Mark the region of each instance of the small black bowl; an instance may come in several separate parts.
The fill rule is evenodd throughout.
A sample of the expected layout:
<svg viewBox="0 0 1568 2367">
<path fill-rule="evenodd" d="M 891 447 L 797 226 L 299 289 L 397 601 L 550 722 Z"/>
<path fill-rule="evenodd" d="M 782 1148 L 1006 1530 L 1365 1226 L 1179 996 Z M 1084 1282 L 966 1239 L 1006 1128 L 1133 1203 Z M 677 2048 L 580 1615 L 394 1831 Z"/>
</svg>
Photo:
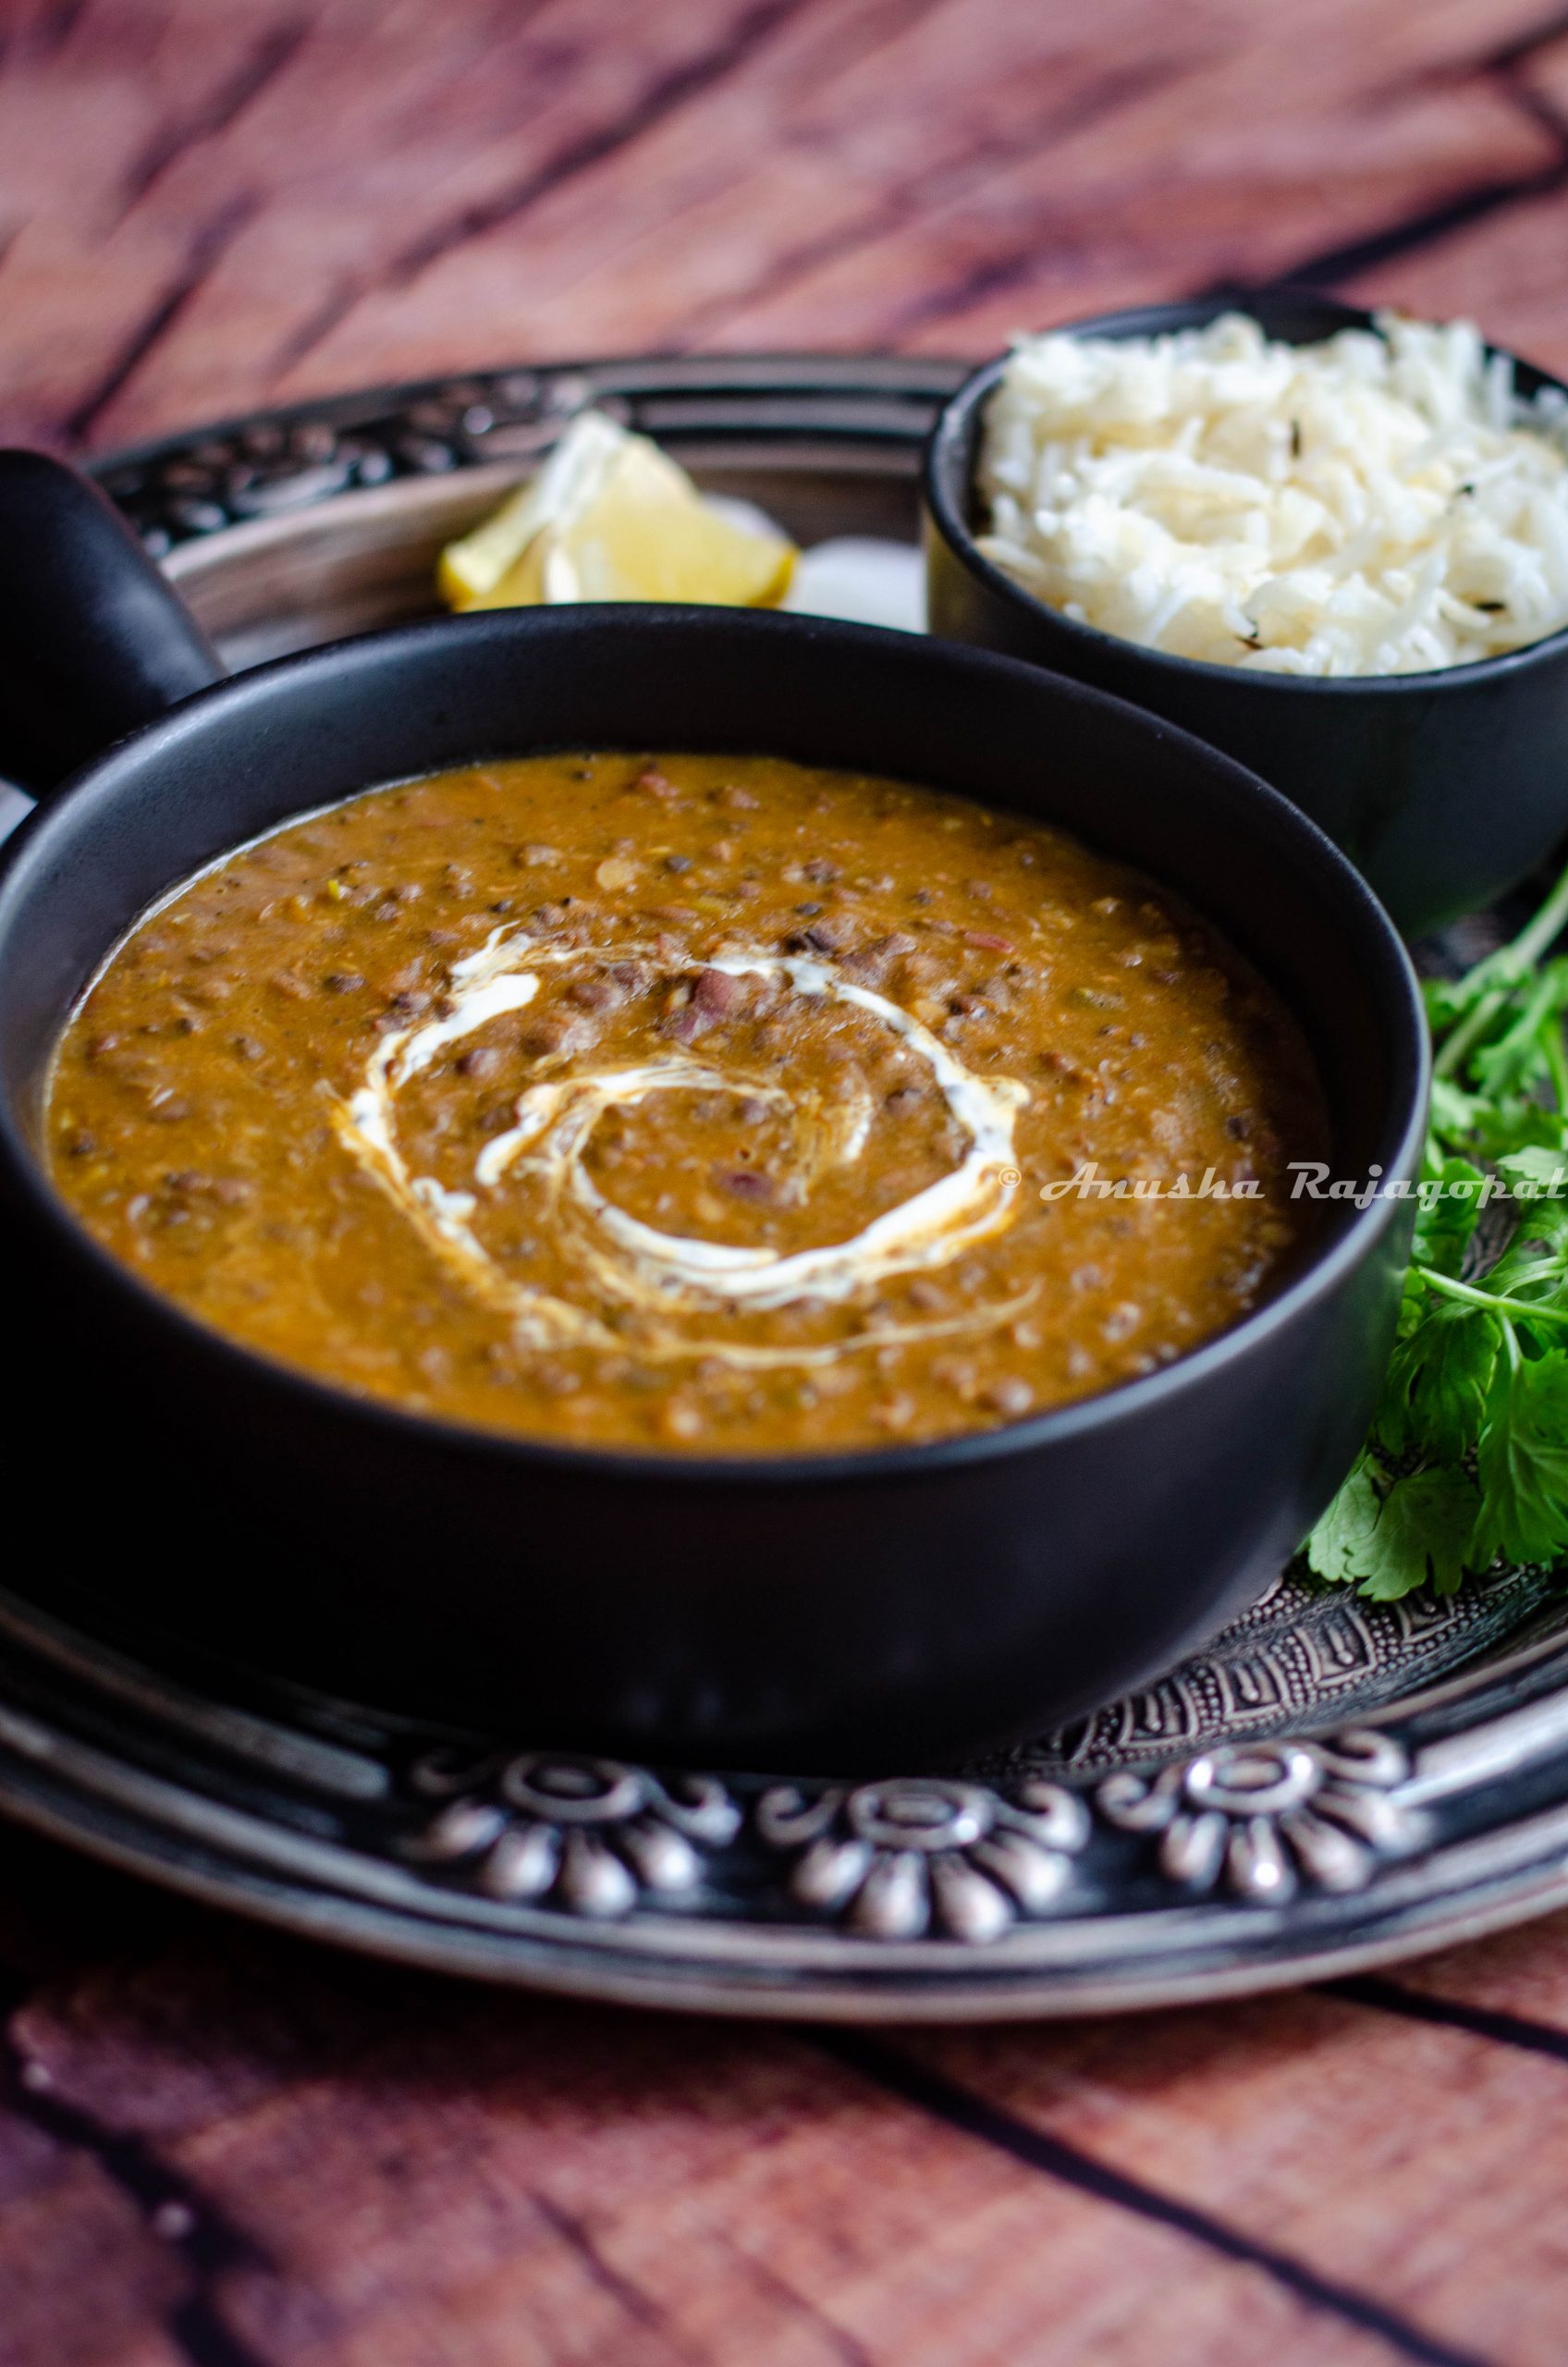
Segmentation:
<svg viewBox="0 0 1568 2367">
<path fill-rule="evenodd" d="M 933 633 L 1025 658 L 1127 699 L 1191 730 L 1254 769 L 1313 817 L 1358 865 L 1408 936 L 1484 905 L 1525 877 L 1568 830 L 1568 629 L 1518 650 L 1466 666 L 1398 677 L 1305 678 L 1247 670 L 1166 655 L 1069 619 L 1039 601 L 978 550 L 974 476 L 986 406 L 1007 364 L 1003 356 L 976 371 L 944 409 L 927 448 L 924 484 L 929 621 Z M 1066 324 L 1072 335 L 1138 338 L 1206 325 L 1226 310 L 1246 311 L 1270 337 L 1301 345 L 1373 324 L 1373 316 L 1307 290 L 1154 306 Z M 1516 385 L 1525 396 L 1561 383 L 1516 361 Z"/>
<path fill-rule="evenodd" d="M 498 754 L 577 746 L 770 753 L 918 779 L 1061 824 L 1183 893 L 1250 956 L 1301 1021 L 1327 1087 L 1337 1177 L 1410 1175 L 1425 1117 L 1426 1029 L 1409 962 L 1366 883 L 1301 814 L 1231 761 L 1134 709 L 1033 668 L 906 635 L 774 614 L 645 607 L 499 611 L 379 632 L 271 664 L 155 710 L 214 665 L 98 496 L 28 456 L 0 465 L 0 644 L 14 659 L 0 763 L 28 761 L 40 789 L 67 742 L 156 715 L 54 792 L 6 849 L 0 875 L 0 1235 L 7 1245 L 6 1350 L 28 1410 L 9 1438 L 12 1502 L 32 1497 L 37 1558 L 7 1566 L 8 1587 L 103 1606 L 364 1701 L 495 1726 L 534 1740 L 753 1766 L 888 1765 L 1039 1730 L 1165 1665 L 1261 1590 L 1328 1499 L 1363 1434 L 1390 1347 L 1411 1222 L 1409 1200 L 1334 1201 L 1309 1258 L 1272 1300 L 1178 1364 L 1115 1391 L 992 1433 L 904 1449 L 731 1460 L 578 1450 L 430 1420 L 335 1390 L 229 1343 L 148 1289 L 87 1236 L 52 1187 L 40 1151 L 42 1087 L 59 1029 L 104 954 L 153 898 L 238 843 L 371 784 Z"/>
</svg>

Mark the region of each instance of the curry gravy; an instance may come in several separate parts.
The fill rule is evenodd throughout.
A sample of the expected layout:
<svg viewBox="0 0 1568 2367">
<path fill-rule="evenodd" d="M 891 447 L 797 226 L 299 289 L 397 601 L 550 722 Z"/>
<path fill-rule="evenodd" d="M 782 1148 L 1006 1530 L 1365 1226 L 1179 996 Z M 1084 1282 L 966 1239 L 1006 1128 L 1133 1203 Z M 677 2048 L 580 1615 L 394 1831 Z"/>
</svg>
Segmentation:
<svg viewBox="0 0 1568 2367">
<path fill-rule="evenodd" d="M 278 830 L 188 883 L 131 930 L 85 998 L 60 1044 L 47 1112 L 54 1180 L 88 1228 L 141 1277 L 224 1334 L 341 1386 L 429 1414 L 557 1441 L 702 1453 L 795 1452 L 924 1440 L 992 1427 L 1153 1370 L 1232 1322 L 1268 1292 L 1309 1213 L 1287 1196 L 1284 1161 L 1320 1154 L 1326 1128 L 1311 1062 L 1294 1024 L 1252 971 L 1172 896 L 1054 830 L 925 790 L 766 758 L 610 754 L 497 762 L 374 791 Z M 1186 1198 L 1048 1195 L 1092 1161 L 1100 1180 L 1190 1184 Z"/>
</svg>

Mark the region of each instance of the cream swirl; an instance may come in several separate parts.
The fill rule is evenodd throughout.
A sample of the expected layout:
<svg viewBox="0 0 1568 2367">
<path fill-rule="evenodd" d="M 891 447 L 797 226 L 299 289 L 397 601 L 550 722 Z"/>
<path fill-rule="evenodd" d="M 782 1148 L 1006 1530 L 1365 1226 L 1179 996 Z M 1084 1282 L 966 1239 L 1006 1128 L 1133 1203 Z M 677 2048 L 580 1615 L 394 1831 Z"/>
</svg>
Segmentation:
<svg viewBox="0 0 1568 2367">
<path fill-rule="evenodd" d="M 432 1251 L 479 1298 L 510 1316 L 522 1345 L 624 1350 L 626 1339 L 594 1313 L 505 1272 L 472 1229 L 482 1200 L 517 1173 L 533 1181 L 598 1297 L 650 1318 L 637 1349 L 655 1360 L 704 1355 L 745 1367 L 829 1363 L 847 1352 L 986 1330 L 1015 1316 L 1033 1293 L 924 1322 L 870 1324 L 827 1345 L 744 1343 L 673 1331 L 659 1318 L 721 1309 L 740 1314 L 862 1300 L 897 1276 L 937 1269 L 1005 1228 L 1016 1214 L 1015 1118 L 1029 1096 L 1015 1079 L 976 1076 L 917 1018 L 821 959 L 750 951 L 711 959 L 702 968 L 784 981 L 796 996 L 850 1003 L 876 1020 L 925 1063 L 969 1146 L 958 1166 L 842 1240 L 789 1253 L 662 1232 L 622 1210 L 599 1189 L 583 1159 L 600 1117 L 672 1089 L 741 1093 L 789 1113 L 794 1122 L 802 1182 L 862 1158 L 874 1121 L 872 1097 L 860 1085 L 827 1108 L 816 1096 L 674 1050 L 643 1062 L 542 1078 L 519 1096 L 512 1126 L 484 1146 L 473 1165 L 472 1191 L 410 1173 L 398 1142 L 397 1096 L 449 1046 L 535 998 L 544 966 L 605 964 L 651 954 L 648 947 L 560 948 L 502 927 L 477 952 L 454 965 L 440 1017 L 384 1036 L 368 1061 L 363 1085 L 332 1110 L 339 1140 L 418 1230 Z"/>
</svg>

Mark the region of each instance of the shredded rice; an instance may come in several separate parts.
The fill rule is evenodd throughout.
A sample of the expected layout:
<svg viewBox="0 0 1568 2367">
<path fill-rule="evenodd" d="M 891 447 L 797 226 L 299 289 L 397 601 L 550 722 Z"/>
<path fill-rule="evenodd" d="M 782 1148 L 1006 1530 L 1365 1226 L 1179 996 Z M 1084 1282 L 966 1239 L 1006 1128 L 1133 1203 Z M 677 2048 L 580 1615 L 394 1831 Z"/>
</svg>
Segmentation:
<svg viewBox="0 0 1568 2367">
<path fill-rule="evenodd" d="M 1075 620 L 1180 656 L 1291 674 L 1345 676 L 1415 672 L 1467 663 L 1535 642 L 1568 623 L 1568 395 L 1550 387 L 1527 403 L 1514 394 L 1512 362 L 1487 351 L 1473 324 L 1431 325 L 1379 314 L 1376 333 L 1353 329 L 1310 348 L 1269 341 L 1253 319 L 1231 313 L 1199 329 L 1125 341 L 1052 333 L 1018 343 L 987 411 L 979 479 L 991 516 L 979 547 L 1031 594 Z"/>
</svg>

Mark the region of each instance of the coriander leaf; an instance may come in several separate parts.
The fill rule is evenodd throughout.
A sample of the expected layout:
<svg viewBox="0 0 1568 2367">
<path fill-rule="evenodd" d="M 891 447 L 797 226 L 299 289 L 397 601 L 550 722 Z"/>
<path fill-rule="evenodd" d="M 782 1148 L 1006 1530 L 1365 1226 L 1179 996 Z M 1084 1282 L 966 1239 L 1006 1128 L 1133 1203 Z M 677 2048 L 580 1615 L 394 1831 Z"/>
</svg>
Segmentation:
<svg viewBox="0 0 1568 2367">
<path fill-rule="evenodd" d="M 1568 1240 L 1568 1147 L 1527 1147 L 1501 1156 L 1497 1162 L 1498 1170 L 1520 1206 L 1519 1236 L 1527 1240 L 1541 1240 L 1562 1247 Z"/>
<path fill-rule="evenodd" d="M 1519 1356 L 1501 1361 L 1488 1393 L 1486 1424 L 1479 1444 L 1476 1469 L 1482 1501 L 1469 1555 L 1471 1566 L 1483 1571 L 1500 1552 L 1511 1561 L 1553 1563 L 1568 1551 L 1568 1353 L 1557 1349 L 1535 1358 Z"/>
<path fill-rule="evenodd" d="M 1525 1146 L 1562 1147 L 1563 1123 L 1558 1112 L 1529 1098 L 1514 1096 L 1492 1102 L 1483 1100 L 1467 1141 L 1478 1152 L 1493 1161 Z"/>
<path fill-rule="evenodd" d="M 1413 1334 L 1426 1319 L 1431 1309 L 1433 1294 L 1421 1271 L 1413 1264 L 1405 1273 L 1402 1286 L 1401 1303 L 1396 1330 L 1396 1339 L 1402 1342 Z"/>
<path fill-rule="evenodd" d="M 1563 1123 L 1559 1112 L 1531 1096 L 1516 1094 L 1497 1098 L 1469 1092 L 1447 1079 L 1436 1078 L 1432 1088 L 1429 1145 L 1435 1149 L 1480 1154 L 1494 1159 L 1523 1146 L 1535 1145 L 1561 1148 L 1564 1141 Z"/>
<path fill-rule="evenodd" d="M 1445 1592 L 1502 1553 L 1513 1560 L 1568 1560 L 1568 957 L 1545 958 L 1568 926 L 1568 869 L 1517 937 L 1457 979 L 1428 981 L 1422 992 L 1434 1041 L 1435 1078 L 1421 1184 L 1439 1185 L 1417 1212 L 1414 1262 L 1403 1282 L 1395 1349 L 1368 1445 L 1306 1543 L 1307 1560 L 1317 1575 L 1390 1600 L 1426 1582 Z M 1476 1254 L 1487 1178 L 1483 1159 L 1518 1202 L 1514 1235 L 1488 1270 Z M 1396 1473 L 1395 1457 L 1417 1467 Z"/>
<path fill-rule="evenodd" d="M 1373 1457 L 1364 1454 L 1306 1541 L 1308 1564 L 1322 1577 L 1341 1583 L 1357 1583 L 1360 1593 L 1371 1600 L 1390 1601 L 1430 1583 L 1440 1592 L 1453 1592 L 1461 1582 L 1478 1504 L 1475 1487 L 1464 1470 L 1435 1468 L 1399 1478 L 1385 1487 L 1378 1485 L 1379 1466 Z"/>
<path fill-rule="evenodd" d="M 1434 1078 L 1431 1094 L 1430 1122 L 1434 1137 L 1446 1146 L 1472 1139 L 1488 1110 L 1484 1097 L 1468 1093 L 1447 1078 Z"/>
<path fill-rule="evenodd" d="M 1506 1156 L 1497 1163 L 1512 1191 L 1527 1197 L 1539 1197 L 1568 1206 L 1568 1150 L 1531 1147 Z"/>
<path fill-rule="evenodd" d="M 1413 1249 L 1413 1261 L 1453 1277 L 1459 1273 L 1464 1254 L 1478 1221 L 1486 1178 L 1482 1170 L 1463 1158 L 1452 1157 L 1424 1161 L 1420 1183 L 1440 1187 L 1421 1203 L 1415 1223 Z"/>
<path fill-rule="evenodd" d="M 1472 1049 L 1465 1064 L 1471 1080 L 1488 1098 L 1498 1099 L 1528 1091 L 1550 1074 L 1546 1041 L 1549 1029 L 1560 1028 L 1564 1006 L 1568 1004 L 1568 963 L 1556 961 L 1545 965 L 1507 1007 L 1509 1024 L 1489 1041 Z"/>
<path fill-rule="evenodd" d="M 1511 1301 L 1515 1310 L 1532 1302 L 1539 1305 L 1541 1319 L 1551 1326 L 1559 1316 L 1568 1316 L 1563 1297 L 1565 1269 L 1563 1247 L 1538 1238 L 1539 1229 L 1533 1220 L 1522 1221 L 1504 1252 L 1476 1286 L 1498 1298 Z M 1552 1344 L 1550 1329 L 1545 1345 Z"/>
<path fill-rule="evenodd" d="M 1436 977 L 1422 981 L 1422 996 L 1433 1036 L 1440 1042 L 1466 1022 L 1479 1027 L 1493 1027 L 1521 979 L 1529 975 L 1529 965 L 1521 963 L 1511 947 L 1504 947 L 1479 962 L 1457 979 Z"/>
<path fill-rule="evenodd" d="M 1323 1578 L 1342 1584 L 1366 1576 L 1370 1543 L 1382 1507 L 1374 1475 L 1380 1467 L 1370 1454 L 1364 1451 L 1308 1537 L 1304 1549 L 1310 1567 Z"/>
<path fill-rule="evenodd" d="M 1375 1422 L 1378 1438 L 1397 1454 L 1414 1449 L 1455 1463 L 1475 1447 L 1481 1429 L 1502 1336 L 1498 1319 L 1488 1312 L 1448 1302 L 1435 1305 L 1415 1331 L 1396 1347 Z"/>
<path fill-rule="evenodd" d="M 1393 1600 L 1428 1582 L 1439 1594 L 1452 1594 L 1462 1583 L 1477 1511 L 1476 1487 L 1463 1469 L 1432 1467 L 1396 1479 L 1389 1490 L 1369 1542 L 1360 1594 L 1373 1600 Z"/>
<path fill-rule="evenodd" d="M 1519 991 L 1568 923 L 1568 874 L 1566 870 L 1533 917 L 1512 941 L 1479 962 L 1457 980 L 1432 980 L 1424 988 L 1425 1004 L 1437 1046 L 1439 1076 L 1459 1071 L 1477 1045 L 1495 1035 L 1517 1007 Z"/>
</svg>

